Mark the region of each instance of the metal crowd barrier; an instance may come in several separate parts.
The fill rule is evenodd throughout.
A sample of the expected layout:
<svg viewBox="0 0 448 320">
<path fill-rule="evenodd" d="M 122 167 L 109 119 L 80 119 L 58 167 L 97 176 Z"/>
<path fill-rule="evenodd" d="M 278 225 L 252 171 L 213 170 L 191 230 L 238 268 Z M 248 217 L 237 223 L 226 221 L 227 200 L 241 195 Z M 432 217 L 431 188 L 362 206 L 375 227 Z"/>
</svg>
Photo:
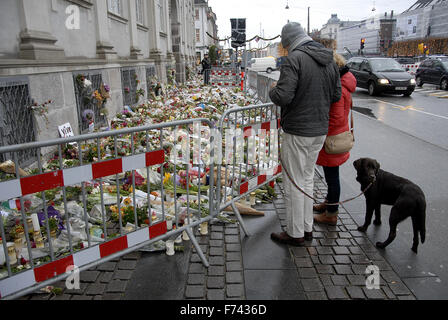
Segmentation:
<svg viewBox="0 0 448 320">
<path fill-rule="evenodd" d="M 210 84 L 212 85 L 229 87 L 236 87 L 240 86 L 241 80 L 240 68 L 224 67 L 212 67 L 210 74 Z"/>
<path fill-rule="evenodd" d="M 204 265 L 208 267 L 208 263 L 191 229 L 217 216 L 213 173 L 206 182 L 203 176 L 206 169 L 214 172 L 213 161 L 207 166 L 199 163 L 195 169 L 190 162 L 190 152 L 182 158 L 178 157 L 178 150 L 189 144 L 189 134 L 197 123 L 212 130 L 213 125 L 209 119 L 195 119 L 84 135 L 48 141 L 1 147 L 0 154 L 11 160 L 9 180 L 0 181 L 0 204 L 4 204 L 0 220 L 0 229 L 7 273 L 0 281 L 0 299 L 13 299 L 30 293 L 69 276 L 66 271 L 76 268 L 81 271 L 121 256 L 155 242 L 177 236 L 184 231 L 188 234 Z M 38 158 L 34 174 L 29 176 L 20 168 L 19 155 L 26 150 L 35 150 Z M 47 154 L 49 150 L 55 150 L 55 157 L 51 162 L 51 169 L 45 170 L 42 153 Z M 201 137 L 193 136 L 193 142 L 197 141 L 196 156 L 202 159 Z M 201 187 L 208 183 L 208 197 L 201 195 Z M 174 169 L 174 174 L 165 173 L 168 166 Z M 7 211 L 5 207 L 16 207 L 18 214 L 13 210 Z M 27 260 L 28 266 L 24 268 L 20 265 Z M 112 221 L 119 224 L 114 230 Z M 208 214 L 200 213 L 208 207 Z M 167 160 L 168 152 L 174 156 Z"/>
<path fill-rule="evenodd" d="M 278 139 L 278 129 L 280 125 L 280 108 L 269 102 L 269 104 L 254 105 L 246 107 L 230 109 L 223 114 L 219 123 L 219 129 L 222 137 L 225 141 L 225 153 L 223 165 L 217 168 L 217 183 L 219 210 L 222 211 L 230 206 L 238 220 L 245 234 L 250 235 L 235 203 L 266 184 L 278 178 L 282 170 L 279 160 Z"/>
</svg>

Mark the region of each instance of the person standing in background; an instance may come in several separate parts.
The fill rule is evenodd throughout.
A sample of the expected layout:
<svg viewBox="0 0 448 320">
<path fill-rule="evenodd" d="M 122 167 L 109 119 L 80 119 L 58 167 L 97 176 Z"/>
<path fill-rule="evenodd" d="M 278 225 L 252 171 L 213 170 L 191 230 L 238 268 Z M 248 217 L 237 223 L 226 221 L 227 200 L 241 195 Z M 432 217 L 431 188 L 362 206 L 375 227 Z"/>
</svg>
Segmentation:
<svg viewBox="0 0 448 320">
<path fill-rule="evenodd" d="M 209 84 L 210 72 L 211 66 L 209 58 L 207 54 L 205 54 L 204 58 L 201 63 L 202 64 L 204 79 L 204 84 L 207 85 Z"/>
</svg>

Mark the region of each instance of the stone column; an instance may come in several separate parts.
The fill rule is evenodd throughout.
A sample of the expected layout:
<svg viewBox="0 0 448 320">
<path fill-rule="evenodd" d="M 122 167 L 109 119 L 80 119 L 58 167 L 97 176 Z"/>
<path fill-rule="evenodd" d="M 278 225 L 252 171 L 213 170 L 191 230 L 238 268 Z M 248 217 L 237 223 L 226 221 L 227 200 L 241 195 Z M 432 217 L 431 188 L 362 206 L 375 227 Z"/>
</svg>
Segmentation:
<svg viewBox="0 0 448 320">
<path fill-rule="evenodd" d="M 108 14 L 107 0 L 95 0 L 96 20 L 97 28 L 96 32 L 97 36 L 97 54 L 98 58 L 103 59 L 109 60 L 117 58 L 117 54 L 113 46 L 110 42 Z"/>
<path fill-rule="evenodd" d="M 176 81 L 180 83 L 186 82 L 185 81 L 185 65 L 184 58 L 185 58 L 181 51 L 182 43 L 180 32 L 181 32 L 181 23 L 177 22 L 173 22 L 171 23 L 172 33 L 172 43 L 173 52 L 176 62 Z"/>
<path fill-rule="evenodd" d="M 163 54 L 161 49 L 159 32 L 160 34 L 160 23 L 161 25 L 160 17 L 157 13 L 158 11 L 157 0 L 148 0 L 147 5 L 148 5 L 147 9 L 149 28 L 150 29 L 149 36 L 149 54 L 150 54 L 149 58 L 154 60 L 155 64 L 156 70 L 157 75 L 160 80 L 166 80 L 166 72 L 163 58 Z"/>
<path fill-rule="evenodd" d="M 19 52 L 19 58 L 23 59 L 40 60 L 46 60 L 61 59 L 65 58 L 65 53 L 63 48 L 55 45 L 57 39 L 52 35 L 50 21 L 50 10 L 48 1 L 18 0 L 18 6 L 21 25 Z"/>
<path fill-rule="evenodd" d="M 129 18 L 130 30 L 131 45 L 130 52 L 131 52 L 130 57 L 133 59 L 141 59 L 143 56 L 138 44 L 138 36 L 137 21 L 136 8 L 136 4 L 135 0 L 128 0 L 130 13 L 129 12 L 130 20 Z"/>
</svg>

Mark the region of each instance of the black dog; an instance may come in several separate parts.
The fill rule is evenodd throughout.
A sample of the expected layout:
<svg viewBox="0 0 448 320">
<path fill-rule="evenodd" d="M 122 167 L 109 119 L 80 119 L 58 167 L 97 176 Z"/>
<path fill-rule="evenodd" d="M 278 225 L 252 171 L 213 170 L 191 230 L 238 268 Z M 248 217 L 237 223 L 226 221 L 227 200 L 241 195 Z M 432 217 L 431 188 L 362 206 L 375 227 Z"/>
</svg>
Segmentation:
<svg viewBox="0 0 448 320">
<path fill-rule="evenodd" d="M 365 193 L 366 203 L 366 216 L 364 225 L 358 228 L 359 231 L 365 232 L 370 224 L 372 219 L 373 213 L 375 210 L 375 216 L 374 225 L 381 225 L 381 204 L 392 205 L 389 220 L 390 232 L 386 242 L 376 242 L 377 248 L 384 248 L 390 244 L 396 237 L 396 229 L 398 224 L 410 216 L 412 220 L 413 230 L 414 236 L 412 250 L 417 253 L 420 232 L 421 244 L 425 242 L 425 234 L 426 202 L 424 193 L 417 185 L 408 180 L 388 172 L 380 169 L 380 165 L 376 160 L 367 158 L 361 158 L 352 163 L 357 171 L 357 176 L 356 180 L 361 184 L 361 190 L 365 190 L 372 182 L 372 184 Z"/>
</svg>

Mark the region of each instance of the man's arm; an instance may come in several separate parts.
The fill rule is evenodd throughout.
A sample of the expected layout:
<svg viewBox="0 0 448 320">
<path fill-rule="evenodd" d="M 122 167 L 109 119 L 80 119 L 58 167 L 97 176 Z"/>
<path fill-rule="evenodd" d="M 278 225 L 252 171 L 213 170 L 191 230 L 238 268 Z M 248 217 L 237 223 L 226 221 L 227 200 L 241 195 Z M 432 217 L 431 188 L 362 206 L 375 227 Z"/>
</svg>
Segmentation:
<svg viewBox="0 0 448 320">
<path fill-rule="evenodd" d="M 335 72 L 336 77 L 335 82 L 335 89 L 334 94 L 332 99 L 332 103 L 338 102 L 341 99 L 342 93 L 341 81 L 340 80 L 339 69 L 335 63 L 334 64 L 333 62 L 336 73 Z"/>
<path fill-rule="evenodd" d="M 290 62 L 289 58 L 286 58 L 285 61 L 281 67 L 281 71 L 279 81 L 278 79 L 277 85 L 270 90 L 269 95 L 272 102 L 279 106 L 284 107 L 290 104 L 294 99 L 297 87 L 298 79 L 299 75 L 297 70 Z"/>
</svg>

